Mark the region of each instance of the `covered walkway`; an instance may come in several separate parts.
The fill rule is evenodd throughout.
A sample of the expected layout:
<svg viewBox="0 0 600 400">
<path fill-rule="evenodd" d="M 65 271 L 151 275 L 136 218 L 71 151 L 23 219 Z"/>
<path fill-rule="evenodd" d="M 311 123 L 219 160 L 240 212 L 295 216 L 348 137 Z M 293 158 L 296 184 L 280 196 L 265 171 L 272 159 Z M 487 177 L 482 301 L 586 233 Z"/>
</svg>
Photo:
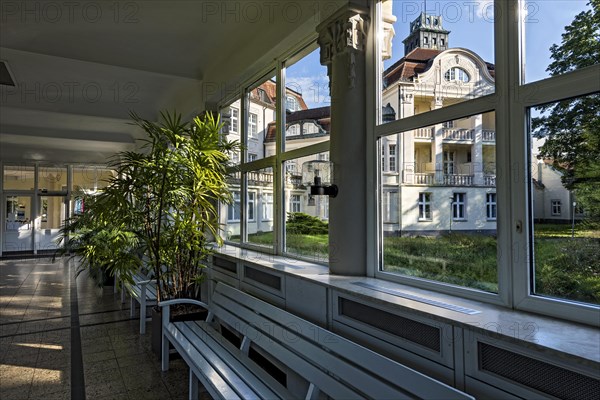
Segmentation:
<svg viewBox="0 0 600 400">
<path fill-rule="evenodd" d="M 88 276 L 81 275 L 75 280 L 76 263 L 64 259 L 53 263 L 50 259 L 0 261 L 0 396 L 1 400 L 51 399 L 187 399 L 187 366 L 180 360 L 172 361 L 169 373 L 161 373 L 158 357 L 153 354 L 150 347 L 151 335 L 139 336 L 139 322 L 129 318 L 129 301 L 122 305 L 118 294 L 113 294 L 113 287 L 98 288 Z"/>
</svg>

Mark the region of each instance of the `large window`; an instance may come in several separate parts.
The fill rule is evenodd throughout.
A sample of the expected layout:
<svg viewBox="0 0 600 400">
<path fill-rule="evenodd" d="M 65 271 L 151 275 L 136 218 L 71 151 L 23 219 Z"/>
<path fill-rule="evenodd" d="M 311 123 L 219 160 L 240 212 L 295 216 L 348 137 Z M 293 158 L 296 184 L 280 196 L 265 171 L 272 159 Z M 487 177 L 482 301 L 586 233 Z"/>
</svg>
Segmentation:
<svg viewBox="0 0 600 400">
<path fill-rule="evenodd" d="M 419 199 L 418 203 L 419 211 L 419 220 L 427 221 L 432 219 L 431 206 L 431 193 L 422 192 L 424 193 L 419 193 Z"/>
<path fill-rule="evenodd" d="M 466 220 L 466 193 L 454 193 L 452 200 L 452 217 L 454 221 L 461 220 Z"/>
<path fill-rule="evenodd" d="M 496 220 L 497 216 L 497 206 L 496 193 L 487 193 L 486 196 L 486 216 L 488 220 Z"/>
</svg>

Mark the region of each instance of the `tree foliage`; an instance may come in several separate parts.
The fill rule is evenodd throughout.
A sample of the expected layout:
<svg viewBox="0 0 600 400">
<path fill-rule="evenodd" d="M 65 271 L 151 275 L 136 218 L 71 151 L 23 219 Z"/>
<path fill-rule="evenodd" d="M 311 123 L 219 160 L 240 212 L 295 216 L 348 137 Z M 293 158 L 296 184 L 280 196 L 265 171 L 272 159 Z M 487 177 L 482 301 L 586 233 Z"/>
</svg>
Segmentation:
<svg viewBox="0 0 600 400">
<path fill-rule="evenodd" d="M 544 140 L 539 150 L 539 156 L 552 162 L 553 167 L 562 172 L 562 180 L 565 187 L 575 193 L 577 199 L 591 217 L 600 217 L 600 94 L 596 93 L 585 96 L 561 101 L 537 107 L 540 116 L 532 119 L 532 127 L 535 137 Z M 600 0 L 589 0 L 589 9 L 578 14 L 570 25 L 566 27 L 560 44 L 554 44 L 550 49 L 552 61 L 547 70 L 554 76 L 591 66 L 600 64 Z"/>
</svg>

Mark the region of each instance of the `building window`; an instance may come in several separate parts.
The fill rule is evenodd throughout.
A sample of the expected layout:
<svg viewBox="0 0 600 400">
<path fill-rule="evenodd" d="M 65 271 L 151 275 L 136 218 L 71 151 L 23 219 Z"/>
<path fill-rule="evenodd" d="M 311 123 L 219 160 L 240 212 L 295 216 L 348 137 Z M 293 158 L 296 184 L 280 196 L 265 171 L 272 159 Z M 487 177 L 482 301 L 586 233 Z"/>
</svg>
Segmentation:
<svg viewBox="0 0 600 400">
<path fill-rule="evenodd" d="M 422 192 L 424 193 L 419 193 L 418 207 L 419 211 L 419 221 L 429 221 L 432 219 L 431 208 L 431 193 Z"/>
<path fill-rule="evenodd" d="M 247 207 L 248 213 L 248 221 L 254 221 L 255 219 L 255 199 L 256 193 L 254 192 L 250 192 L 249 190 L 248 195 L 248 200 L 247 198 L 248 204 L 248 209 Z"/>
<path fill-rule="evenodd" d="M 286 131 L 286 136 L 298 136 L 300 133 L 299 124 L 295 124 L 290 126 L 289 126 Z"/>
<path fill-rule="evenodd" d="M 384 191 L 382 202 L 383 200 L 382 209 L 384 215 L 383 219 L 385 223 L 399 223 L 398 208 L 399 204 L 398 191 L 390 190 L 392 191 Z"/>
<path fill-rule="evenodd" d="M 551 200 L 551 215 L 554 216 L 560 216 L 561 214 L 561 209 L 562 203 L 561 205 L 561 200 Z"/>
<path fill-rule="evenodd" d="M 257 160 L 257 154 L 252 153 L 248 153 L 248 162 L 251 162 Z"/>
<path fill-rule="evenodd" d="M 463 69 L 459 67 L 453 67 L 445 72 L 445 79 L 450 82 L 461 82 L 466 83 L 470 81 L 470 77 L 468 73 Z"/>
<path fill-rule="evenodd" d="M 238 133 L 239 125 L 239 111 L 237 108 L 231 107 L 230 126 L 230 131 L 234 133 Z"/>
<path fill-rule="evenodd" d="M 466 193 L 454 193 L 452 201 L 452 220 L 466 220 Z"/>
<path fill-rule="evenodd" d="M 496 220 L 497 216 L 497 198 L 496 193 L 487 193 L 486 196 L 486 216 L 488 220 Z"/>
<path fill-rule="evenodd" d="M 381 170 L 385 172 L 386 170 L 387 172 L 386 163 L 386 157 L 385 146 L 381 146 Z"/>
<path fill-rule="evenodd" d="M 440 40 L 440 45 L 443 46 L 445 45 L 445 41 L 442 37 Z"/>
<path fill-rule="evenodd" d="M 289 208 L 290 212 L 294 213 L 298 213 L 301 212 L 301 196 L 297 194 L 294 194 L 290 196 L 290 201 Z"/>
<path fill-rule="evenodd" d="M 241 204 L 240 199 L 240 193 L 239 191 L 235 191 L 234 193 L 233 191 L 233 203 L 228 205 L 227 217 L 228 221 L 239 221 L 240 219 Z"/>
<path fill-rule="evenodd" d="M 390 144 L 388 148 L 389 162 L 388 160 L 389 164 L 388 167 L 391 172 L 395 172 L 397 171 L 396 164 L 396 148 L 397 148 L 396 144 Z"/>
<path fill-rule="evenodd" d="M 298 101 L 296 97 L 291 95 L 288 95 L 286 98 L 286 109 L 293 112 L 296 111 L 298 111 L 300 109 Z"/>
<path fill-rule="evenodd" d="M 249 117 L 248 123 L 249 135 L 250 137 L 255 138 L 257 137 L 258 129 L 257 131 L 258 123 L 258 119 L 257 114 L 251 113 L 250 112 Z"/>
<path fill-rule="evenodd" d="M 455 123 L 452 119 L 451 121 L 447 121 L 442 123 L 442 127 L 445 128 L 454 128 L 455 124 Z"/>
<path fill-rule="evenodd" d="M 262 212 L 263 210 L 262 217 L 263 221 L 273 220 L 273 194 L 271 193 L 263 193 L 262 198 L 263 202 L 262 203 Z"/>
<path fill-rule="evenodd" d="M 448 175 L 452 175 L 455 174 L 455 152 L 448 151 L 444 151 L 443 154 L 443 168 L 444 174 Z"/>
</svg>

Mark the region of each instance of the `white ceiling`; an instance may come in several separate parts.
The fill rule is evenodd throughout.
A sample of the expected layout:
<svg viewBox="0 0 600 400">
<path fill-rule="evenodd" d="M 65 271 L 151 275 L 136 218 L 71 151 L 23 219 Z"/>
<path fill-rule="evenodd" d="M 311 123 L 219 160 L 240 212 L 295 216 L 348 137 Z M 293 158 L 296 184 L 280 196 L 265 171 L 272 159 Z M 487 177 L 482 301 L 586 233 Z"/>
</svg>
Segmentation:
<svg viewBox="0 0 600 400">
<path fill-rule="evenodd" d="M 36 1 L 5 2 L 0 30 L 0 59 L 6 62 L 17 83 L 16 87 L 0 86 L 0 160 L 18 162 L 35 160 L 53 163 L 76 162 L 98 163 L 120 150 L 131 148 L 142 133 L 129 123 L 129 112 L 134 111 L 145 118 L 156 120 L 160 110 L 177 110 L 187 116 L 204 109 L 204 102 L 217 100 L 226 84 L 229 88 L 254 73 L 292 44 L 312 34 L 324 10 L 329 14 L 341 2 L 295 1 L 196 1 L 192 0 L 116 2 L 42 2 Z"/>
</svg>

